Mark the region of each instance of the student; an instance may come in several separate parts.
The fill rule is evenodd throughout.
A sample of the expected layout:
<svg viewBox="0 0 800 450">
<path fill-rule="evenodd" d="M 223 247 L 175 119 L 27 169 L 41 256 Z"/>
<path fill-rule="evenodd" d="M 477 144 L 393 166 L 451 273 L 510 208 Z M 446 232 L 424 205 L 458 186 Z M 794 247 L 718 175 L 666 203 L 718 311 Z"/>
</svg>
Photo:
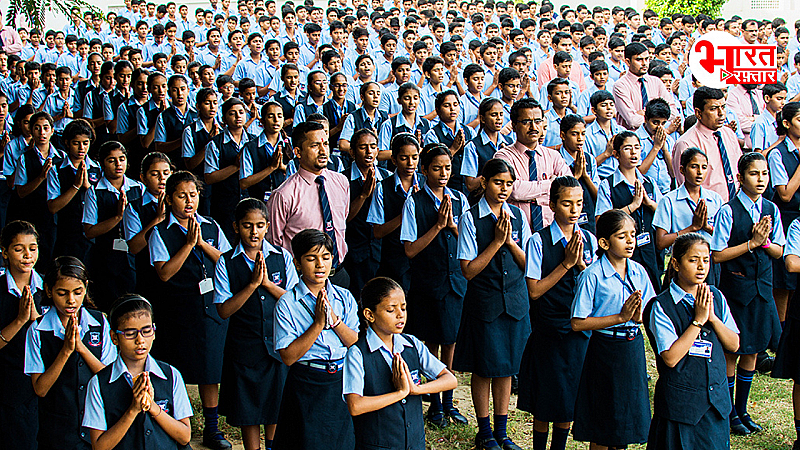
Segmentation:
<svg viewBox="0 0 800 450">
<path fill-rule="evenodd" d="M 376 184 L 366 222 L 373 226 L 374 236 L 381 240 L 381 250 L 380 265 L 376 274 L 396 280 L 407 292 L 410 287 L 410 263 L 400 239 L 404 203 L 410 195 L 419 190 L 425 179 L 417 170 L 420 147 L 416 137 L 409 133 L 403 132 L 395 135 L 391 140 L 392 162 L 396 169 L 393 176 L 386 177 L 381 182 Z"/>
<path fill-rule="evenodd" d="M 284 127 L 287 133 L 290 133 L 293 125 L 294 111 L 301 96 L 300 82 L 301 76 L 300 71 L 296 65 L 291 63 L 285 63 L 281 69 L 280 78 L 283 85 L 282 89 L 277 90 L 272 99 L 281 104 L 285 118 Z M 307 79 L 308 75 L 301 77 Z"/>
<path fill-rule="evenodd" d="M 177 157 L 178 152 L 174 151 L 181 148 L 184 130 L 196 121 L 198 117 L 197 111 L 188 104 L 188 85 L 185 77 L 181 75 L 174 75 L 169 78 L 168 85 L 168 92 L 170 99 L 170 105 L 157 116 L 155 123 L 156 132 L 153 139 L 155 151 L 171 155 L 182 165 L 183 160 Z"/>
<path fill-rule="evenodd" d="M 469 64 L 463 70 L 463 77 L 467 90 L 460 98 L 460 103 L 463 107 L 459 116 L 459 122 L 463 125 L 475 129 L 480 125 L 479 114 L 479 110 L 484 98 L 484 80 L 485 74 L 483 68 L 477 64 Z"/>
<path fill-rule="evenodd" d="M 56 449 L 84 449 L 89 447 L 90 436 L 87 430 L 81 427 L 81 413 L 84 409 L 86 387 L 91 377 L 113 361 L 118 354 L 110 339 L 110 326 L 103 314 L 95 309 L 88 295 L 89 277 L 86 268 L 80 260 L 69 256 L 55 258 L 44 278 L 44 290 L 47 296 L 41 304 L 50 308 L 30 326 L 26 335 L 25 364 L 24 372 L 31 377 L 33 388 L 39 399 L 39 433 L 37 438 L 39 450 Z"/>
<path fill-rule="evenodd" d="M 569 80 L 564 78 L 556 78 L 547 83 L 545 87 L 551 108 L 545 112 L 544 117 L 547 123 L 547 127 L 542 144 L 547 147 L 557 150 L 560 149 L 560 123 L 564 116 L 569 113 L 573 113 L 577 110 L 573 105 L 573 99 L 572 90 L 569 84 Z"/>
<path fill-rule="evenodd" d="M 16 168 L 16 164 L 20 157 L 30 145 L 32 141 L 32 129 L 30 120 L 35 112 L 33 106 L 29 105 L 22 105 L 16 112 L 14 119 L 10 140 L 5 146 L 3 158 L 2 181 L 6 186 L 0 188 L 3 192 L 1 197 L 5 202 L 5 209 L 2 211 L 4 224 L 11 203 L 14 196 L 12 190 Z"/>
<path fill-rule="evenodd" d="M 584 147 L 586 140 L 586 126 L 581 115 L 568 114 L 561 122 L 560 129 L 562 144 L 560 151 L 561 156 L 570 168 L 573 176 L 578 180 L 582 188 L 583 201 L 581 205 L 582 209 L 578 219 L 578 226 L 593 233 L 595 229 L 595 208 L 600 180 L 594 158 Z"/>
<path fill-rule="evenodd" d="M 187 384 L 198 384 L 205 422 L 203 434 L 203 445 L 218 449 L 231 447 L 218 427 L 218 384 L 221 378 L 223 352 L 228 322 L 221 318 L 213 306 L 213 269 L 221 254 L 231 249 L 219 225 L 211 219 L 201 216 L 196 212 L 199 198 L 200 182 L 191 172 L 177 171 L 167 179 L 165 190 L 167 217 L 153 229 L 148 239 L 151 264 L 160 280 L 152 295 L 156 314 L 164 319 L 160 331 L 163 341 L 171 343 L 157 351 L 161 358 L 178 369 L 183 375 Z"/>
<path fill-rule="evenodd" d="M 33 225 L 23 221 L 14 221 L 4 227 L 0 237 L 5 273 L 0 277 L 0 301 L 0 377 L 3 381 L 5 393 L 0 404 L 0 414 L 4 418 L 0 423 L 0 430 L 14 436 L 14 447 L 24 450 L 33 450 L 37 448 L 36 438 L 38 431 L 38 400 L 30 380 L 24 372 L 25 337 L 31 324 L 38 319 L 43 309 L 41 305 L 43 284 L 42 279 L 34 269 L 38 256 L 38 235 Z"/>
<path fill-rule="evenodd" d="M 781 258 L 785 241 L 780 212 L 774 203 L 761 197 L 769 182 L 769 171 L 765 157 L 756 151 L 741 156 L 738 165 L 738 179 L 741 189 L 731 201 L 721 207 L 715 219 L 711 248 L 714 262 L 721 265 L 719 289 L 730 300 L 731 313 L 740 330 L 740 346 L 736 352 L 726 352 L 728 382 L 733 406 L 730 413 L 731 434 L 748 435 L 762 430 L 761 426 L 752 420 L 747 411 L 747 402 L 755 368 L 757 354 L 767 349 L 770 344 L 777 341 L 781 330 L 772 291 L 773 272 L 771 259 Z"/>
<path fill-rule="evenodd" d="M 145 188 L 140 182 L 132 180 L 125 175 L 128 161 L 127 151 L 123 145 L 116 141 L 110 141 L 101 146 L 99 153 L 103 175 L 98 182 L 87 191 L 84 201 L 82 220 L 84 236 L 94 242 L 88 255 L 88 265 L 93 268 L 92 279 L 93 283 L 92 292 L 101 310 L 108 311 L 113 300 L 128 292 L 132 292 L 136 285 L 134 257 L 129 251 L 122 225 L 124 213 L 130 201 L 141 198 Z"/>
<path fill-rule="evenodd" d="M 611 93 L 613 89 L 613 81 L 609 80 L 608 66 L 604 60 L 597 59 L 589 64 L 590 77 L 593 82 L 588 88 L 581 92 L 576 101 L 577 114 L 582 116 L 586 122 L 588 124 L 594 121 L 595 117 L 591 110 L 590 98 L 596 91 L 604 90 Z"/>
<path fill-rule="evenodd" d="M 288 250 L 274 247 L 264 239 L 269 224 L 266 207 L 260 199 L 250 198 L 241 201 L 236 207 L 234 229 L 239 241 L 236 248 L 223 254 L 216 266 L 214 276 L 214 303 L 221 318 L 230 319 L 224 352 L 220 399 L 220 413 L 225 416 L 228 424 L 241 427 L 245 450 L 256 450 L 260 448 L 260 426 L 264 424 L 266 448 L 271 449 L 288 366 L 284 365 L 274 347 L 273 338 L 274 309 L 278 299 L 297 284 L 298 276 L 292 265 L 292 257 Z"/>
<path fill-rule="evenodd" d="M 75 89 L 76 97 L 75 102 L 81 105 L 81 109 L 82 113 L 76 114 L 90 122 L 95 131 L 96 137 L 93 148 L 94 151 L 103 143 L 109 140 L 109 132 L 107 124 L 113 119 L 113 112 L 110 100 L 110 96 L 115 84 L 114 75 L 114 63 L 109 61 L 102 64 L 99 74 L 98 85 L 86 93 L 84 97 L 77 97 L 78 93 Z M 96 154 L 93 150 L 92 154 Z"/>
<path fill-rule="evenodd" d="M 324 72 L 320 70 L 314 70 L 308 74 L 307 81 L 307 93 L 305 97 L 297 103 L 292 115 L 293 119 L 293 125 L 306 121 L 308 116 L 315 113 L 322 113 L 324 103 L 327 101 L 326 76 Z"/>
<path fill-rule="evenodd" d="M 605 212 L 612 209 L 621 209 L 632 217 L 636 225 L 636 246 L 633 252 L 632 259 L 643 266 L 650 277 L 651 284 L 659 288 L 663 267 L 655 245 L 655 230 L 652 224 L 657 205 L 662 196 L 654 181 L 637 170 L 641 157 L 641 145 L 637 135 L 629 130 L 614 136 L 613 143 L 614 156 L 618 161 L 618 168 L 612 175 L 602 181 L 598 190 L 596 213 L 598 217 Z"/>
<path fill-rule="evenodd" d="M 411 70 L 412 63 L 406 56 L 398 56 L 391 61 L 391 78 L 395 81 L 383 87 L 381 95 L 378 109 L 386 112 L 391 116 L 396 115 L 401 112 L 402 108 L 398 101 L 399 97 L 399 88 L 410 81 L 412 69 Z M 416 86 L 413 82 L 411 85 Z M 380 77 L 378 81 L 381 82 Z"/>
<path fill-rule="evenodd" d="M 218 111 L 218 99 L 217 94 L 212 88 L 202 88 L 197 91 L 195 105 L 197 112 L 197 117 L 195 121 L 183 129 L 181 148 L 181 155 L 185 168 L 199 177 L 203 176 L 205 165 L 205 149 L 211 139 L 220 133 L 221 127 L 216 118 Z M 212 190 L 210 186 L 206 186 L 202 193 L 198 212 L 202 215 L 210 214 L 210 195 Z"/>
<path fill-rule="evenodd" d="M 348 349 L 345 361 L 343 395 L 353 420 L 357 448 L 367 448 L 372 446 L 425 450 L 425 433 L 422 412 L 421 395 L 429 394 L 438 396 L 438 392 L 455 389 L 457 382 L 455 376 L 414 336 L 403 333 L 406 316 L 405 292 L 395 281 L 382 277 L 368 281 L 361 293 L 361 313 L 364 322 L 358 340 Z M 420 377 L 425 377 L 426 383 L 420 383 Z"/>
<path fill-rule="evenodd" d="M 448 147 L 452 156 L 452 169 L 448 187 L 465 194 L 469 192 L 466 187 L 463 177 L 460 173 L 464 157 L 464 146 L 475 137 L 475 133 L 472 128 L 463 126 L 457 119 L 461 112 L 458 93 L 451 89 L 438 94 L 435 100 L 434 107 L 438 121 L 424 136 L 424 145 L 435 143 L 441 143 Z"/>
<path fill-rule="evenodd" d="M 567 52 L 558 51 L 553 55 L 553 65 L 555 69 L 555 78 L 564 79 L 571 92 L 570 105 L 577 105 L 580 93 L 580 90 L 577 84 L 568 77 L 572 71 L 573 57 Z M 550 99 L 551 95 L 548 91 L 549 83 L 541 88 L 538 98 L 543 109 L 547 110 L 551 109 L 552 104 Z"/>
<path fill-rule="evenodd" d="M 411 320 L 409 332 L 423 340 L 434 356 L 440 358 L 448 368 L 452 366 L 453 352 L 458 333 L 463 301 L 467 283 L 460 271 L 457 255 L 458 223 L 461 216 L 469 207 L 466 195 L 447 187 L 452 167 L 449 149 L 443 144 L 429 144 L 423 151 L 420 158 L 421 171 L 426 180 L 425 186 L 409 196 L 404 204 L 400 238 L 410 262 L 411 283 L 408 293 L 413 302 L 409 306 L 409 312 L 416 318 Z M 455 424 L 466 425 L 468 420 L 453 406 L 453 391 L 447 390 L 440 401 L 438 393 L 431 395 L 431 405 L 427 415 L 429 422 L 438 427 L 447 427 L 450 418 Z"/>
<path fill-rule="evenodd" d="M 420 78 L 418 86 L 421 85 L 420 102 L 419 112 L 425 118 L 432 121 L 437 118 L 437 111 L 435 107 L 436 98 L 446 89 L 444 78 L 444 60 L 439 56 L 430 56 L 423 61 L 422 66 L 422 72 L 424 77 Z"/>
<path fill-rule="evenodd" d="M 122 103 L 121 103 L 116 112 L 116 136 L 119 142 L 123 143 L 133 154 L 144 153 L 138 138 L 138 113 L 142 106 L 148 102 L 149 96 L 149 92 L 147 87 L 148 71 L 139 69 L 134 71 L 131 77 L 132 93 L 131 97 Z M 129 174 L 135 176 L 138 170 L 130 167 Z"/>
<path fill-rule="evenodd" d="M 617 159 L 613 157 L 613 137 L 623 130 L 616 122 L 616 110 L 613 97 L 609 91 L 597 91 L 590 97 L 591 110 L 595 120 L 586 126 L 586 146 L 588 151 L 595 158 L 598 174 L 601 179 L 611 176 L 618 167 Z"/>
<path fill-rule="evenodd" d="M 328 278 L 333 262 L 334 245 L 329 235 L 317 229 L 307 229 L 296 234 L 291 242 L 295 268 L 300 274 L 300 281 L 278 300 L 274 314 L 274 345 L 282 360 L 289 368 L 282 396 L 273 450 L 308 448 L 352 449 L 355 444 L 353 422 L 342 398 L 344 361 L 348 348 L 357 341 L 358 315 L 356 302 L 350 292 L 331 283 Z"/>
<path fill-rule="evenodd" d="M 66 154 L 61 163 L 51 169 L 47 175 L 47 204 L 49 212 L 57 216 L 57 227 L 54 253 L 59 256 L 68 255 L 85 261 L 92 243 L 84 236 L 82 221 L 84 199 L 89 189 L 97 184 L 101 178 L 102 172 L 100 165 L 88 156 L 95 137 L 94 131 L 86 119 L 76 119 L 64 128 L 63 136 Z"/>
<path fill-rule="evenodd" d="M 505 68 L 500 70 L 497 77 L 498 81 L 498 88 L 494 91 L 498 92 L 497 97 L 501 100 L 504 110 L 504 127 L 501 132 L 506 135 L 511 135 L 512 139 L 514 134 L 511 134 L 511 125 L 508 125 L 510 121 L 510 109 L 515 102 L 520 96 L 520 82 L 521 78 L 520 74 L 516 69 L 510 68 Z"/>
<path fill-rule="evenodd" d="M 241 163 L 239 173 L 239 185 L 242 191 L 247 191 L 249 197 L 266 201 L 274 189 L 281 185 L 286 178 L 285 148 L 290 144 L 283 131 L 284 120 L 282 107 L 278 102 L 270 101 L 261 107 L 260 116 L 262 131 L 257 138 L 249 141 L 246 145 L 246 150 L 242 152 Z"/>
<path fill-rule="evenodd" d="M 526 345 L 520 373 L 519 409 L 532 413 L 534 417 L 533 450 L 545 450 L 550 422 L 554 423 L 551 450 L 565 450 L 570 424 L 574 419 L 574 406 L 584 358 L 588 344 L 589 332 L 573 332 L 570 326 L 570 311 L 579 276 L 594 260 L 598 242 L 591 233 L 580 228 L 580 216 L 585 196 L 579 180 L 569 176 L 555 178 L 550 188 L 550 207 L 554 214 L 554 221 L 547 227 L 535 233 L 526 245 L 526 280 L 529 295 L 538 313 L 532 320 L 533 331 Z"/>
<path fill-rule="evenodd" d="M 764 98 L 765 106 L 761 114 L 757 116 L 753 124 L 750 135 L 751 138 L 753 151 L 757 151 L 769 154 L 768 150 L 778 139 L 776 114 L 781 111 L 786 102 L 787 92 L 786 86 L 782 83 L 764 85 L 761 90 Z"/>
<path fill-rule="evenodd" d="M 69 67 L 63 66 L 59 66 L 56 70 L 56 74 L 55 83 L 57 88 L 56 91 L 48 95 L 43 104 L 40 110 L 49 114 L 53 119 L 53 125 L 54 135 L 59 136 L 67 124 L 72 120 L 73 114 L 79 110 L 81 106 L 79 102 L 74 101 L 74 95 L 72 89 L 72 72 Z M 53 142 L 58 142 L 58 139 Z"/>
<path fill-rule="evenodd" d="M 654 410 L 648 441 L 648 448 L 659 449 L 689 448 L 728 449 L 730 445 L 730 432 L 726 414 L 731 407 L 730 399 L 724 390 L 726 381 L 723 357 L 725 351 L 735 351 L 739 344 L 738 328 L 731 315 L 726 299 L 718 289 L 702 282 L 712 268 L 709 244 L 703 235 L 691 232 L 677 238 L 673 246 L 668 278 L 669 287 L 646 306 L 643 315 L 648 337 L 655 352 L 659 377 L 655 387 Z"/>
<path fill-rule="evenodd" d="M 371 130 L 377 135 L 383 123 L 389 117 L 387 112 L 378 109 L 381 93 L 380 83 L 372 82 L 365 82 L 360 88 L 361 107 L 357 109 L 346 117 L 342 127 L 338 145 L 341 153 L 349 155 L 351 159 L 356 158 L 350 144 L 356 131 L 366 128 Z M 379 151 L 377 158 L 378 161 L 384 161 L 390 159 L 391 155 L 391 151 Z"/>
<path fill-rule="evenodd" d="M 247 143 L 256 138 L 245 131 L 246 113 L 244 103 L 236 98 L 231 98 L 221 105 L 224 128 L 206 144 L 205 157 L 205 182 L 213 188 L 210 200 L 210 215 L 222 228 L 229 242 L 234 240 L 233 224 L 234 208 L 241 198 L 241 191 L 238 174 L 242 153 L 246 147 Z"/>
<path fill-rule="evenodd" d="M 257 88 L 254 81 L 249 78 L 244 78 L 239 84 L 239 98 L 243 101 L 246 112 L 246 117 L 245 128 L 249 133 L 257 136 L 262 132 L 261 124 L 259 106 L 256 102 L 257 92 Z"/>
<path fill-rule="evenodd" d="M 576 441 L 589 441 L 594 446 L 622 448 L 630 444 L 646 442 L 650 412 L 643 341 L 638 324 L 642 322 L 642 306 L 655 295 L 647 270 L 632 259 L 636 243 L 637 224 L 624 210 L 615 209 L 604 212 L 597 220 L 598 252 L 599 258 L 584 271 L 579 280 L 571 310 L 571 325 L 573 332 L 592 331 L 583 366 L 576 399 L 573 436 Z"/>
<path fill-rule="evenodd" d="M 356 110 L 356 105 L 352 102 L 346 99 L 348 88 L 347 79 L 345 75 L 340 72 L 336 72 L 330 78 L 330 84 L 331 98 L 323 104 L 322 113 L 328 120 L 330 128 L 329 140 L 329 144 L 332 151 L 338 148 L 338 144 L 346 118 Z"/>
<path fill-rule="evenodd" d="M 463 151 L 464 155 L 460 173 L 464 178 L 465 187 L 470 191 L 470 204 L 474 204 L 480 199 L 482 182 L 479 176 L 483 171 L 485 164 L 494 157 L 495 153 L 501 148 L 512 144 L 513 140 L 508 136 L 500 133 L 505 122 L 505 110 L 501 101 L 493 98 L 485 98 L 480 104 L 477 116 L 480 122 L 480 127 L 475 137 L 467 142 Z"/>
<path fill-rule="evenodd" d="M 169 364 L 154 359 L 150 354 L 155 338 L 156 327 L 152 306 L 148 300 L 136 294 L 127 294 L 116 301 L 112 307 L 109 317 L 112 341 L 117 348 L 117 358 L 91 378 L 86 389 L 86 404 L 81 425 L 88 430 L 93 449 L 134 448 L 144 441 L 158 448 L 184 448 L 190 442 L 192 409 L 181 373 Z"/>
<path fill-rule="evenodd" d="M 410 133 L 415 136 L 418 142 L 431 128 L 430 122 L 417 112 L 419 105 L 419 97 L 420 91 L 418 87 L 412 83 L 406 82 L 399 87 L 397 91 L 397 101 L 401 108 L 398 114 L 392 116 L 387 120 L 382 123 L 379 133 L 379 148 L 382 150 L 389 150 L 394 137 L 399 133 Z"/>
<path fill-rule="evenodd" d="M 669 125 L 671 112 L 668 104 L 665 99 L 656 98 L 648 102 L 644 110 L 644 123 L 635 132 L 639 137 L 642 144 L 642 161 L 638 168 L 639 171 L 654 180 L 660 192 L 664 195 L 671 190 L 673 177 L 672 171 L 672 150 L 676 142 L 666 129 Z"/>
<path fill-rule="evenodd" d="M 136 135 L 138 138 L 139 148 L 134 147 L 135 151 L 131 152 L 132 177 L 139 172 L 140 165 L 144 155 L 154 150 L 155 135 L 157 128 L 157 120 L 160 114 L 170 106 L 167 99 L 168 95 L 168 85 L 166 76 L 159 72 L 151 72 L 147 77 L 146 89 L 150 95 L 150 99 L 136 110 L 135 122 L 133 128 L 137 130 Z"/>
<path fill-rule="evenodd" d="M 508 437 L 506 428 L 512 376 L 518 373 L 524 345 L 531 331 L 528 300 L 523 281 L 525 257 L 522 247 L 530 237 L 530 226 L 519 208 L 506 203 L 516 178 L 513 168 L 504 160 L 490 159 L 483 168 L 481 181 L 484 194 L 479 202 L 468 209 L 459 220 L 457 257 L 461 262 L 462 273 L 468 281 L 453 362 L 453 369 L 471 373 L 472 397 L 479 429 L 474 444 L 478 450 L 519 449 Z M 494 431 L 490 422 L 489 409 L 490 391 L 494 399 Z"/>
</svg>

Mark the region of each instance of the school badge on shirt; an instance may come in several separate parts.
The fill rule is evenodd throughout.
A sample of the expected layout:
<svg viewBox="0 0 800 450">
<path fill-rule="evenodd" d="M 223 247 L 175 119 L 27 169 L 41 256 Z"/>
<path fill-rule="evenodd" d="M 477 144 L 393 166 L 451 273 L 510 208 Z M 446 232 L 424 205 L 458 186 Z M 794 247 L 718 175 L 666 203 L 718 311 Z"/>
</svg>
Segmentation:
<svg viewBox="0 0 800 450">
<path fill-rule="evenodd" d="M 281 284 L 282 280 L 281 274 L 280 272 L 276 272 L 271 274 L 271 278 L 273 283 L 277 285 Z"/>
<path fill-rule="evenodd" d="M 155 402 L 163 411 L 169 415 L 171 415 L 169 408 L 169 400 L 165 399 L 161 400 L 156 400 Z"/>
<path fill-rule="evenodd" d="M 90 173 L 89 171 L 88 176 L 90 183 L 95 184 L 99 181 L 99 173 L 91 172 Z"/>
<path fill-rule="evenodd" d="M 89 334 L 89 338 L 88 345 L 93 347 L 97 347 L 101 345 L 101 333 L 98 331 L 90 331 Z"/>
<path fill-rule="evenodd" d="M 518 231 L 514 230 L 512 230 L 512 240 L 518 244 L 519 244 L 519 235 Z"/>
</svg>

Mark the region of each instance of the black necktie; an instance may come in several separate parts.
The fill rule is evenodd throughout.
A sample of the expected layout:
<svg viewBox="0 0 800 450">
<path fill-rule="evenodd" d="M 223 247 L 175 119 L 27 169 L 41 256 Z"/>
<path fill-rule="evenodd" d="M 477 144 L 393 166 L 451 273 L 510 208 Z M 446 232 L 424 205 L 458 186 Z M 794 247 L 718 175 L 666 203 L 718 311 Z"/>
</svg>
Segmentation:
<svg viewBox="0 0 800 450">
<path fill-rule="evenodd" d="M 747 90 L 750 99 L 753 115 L 759 115 L 760 113 L 758 105 L 753 90 Z"/>
</svg>

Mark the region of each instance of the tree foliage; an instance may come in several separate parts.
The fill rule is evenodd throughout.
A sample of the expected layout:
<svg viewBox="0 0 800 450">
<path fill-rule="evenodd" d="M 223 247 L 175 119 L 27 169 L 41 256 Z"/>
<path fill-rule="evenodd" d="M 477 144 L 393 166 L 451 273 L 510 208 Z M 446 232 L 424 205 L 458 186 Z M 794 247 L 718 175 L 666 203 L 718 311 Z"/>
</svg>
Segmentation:
<svg viewBox="0 0 800 450">
<path fill-rule="evenodd" d="M 92 10 L 96 13 L 101 13 L 100 9 L 83 0 L 11 0 L 6 14 L 7 24 L 11 26 L 16 26 L 18 18 L 22 18 L 29 26 L 44 29 L 46 13 L 51 10 L 69 17 L 71 8 L 77 7 L 82 11 Z"/>
<path fill-rule="evenodd" d="M 668 17 L 672 14 L 679 13 L 695 16 L 702 13 L 714 17 L 718 17 L 723 5 L 725 4 L 727 0 L 646 0 L 646 6 L 658 13 L 660 17 Z"/>
</svg>

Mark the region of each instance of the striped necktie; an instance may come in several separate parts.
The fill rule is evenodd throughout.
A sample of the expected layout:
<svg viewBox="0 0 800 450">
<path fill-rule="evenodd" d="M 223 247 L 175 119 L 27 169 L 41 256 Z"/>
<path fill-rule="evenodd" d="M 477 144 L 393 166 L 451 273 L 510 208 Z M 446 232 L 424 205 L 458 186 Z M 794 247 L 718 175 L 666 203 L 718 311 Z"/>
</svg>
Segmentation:
<svg viewBox="0 0 800 450">
<path fill-rule="evenodd" d="M 729 197 L 729 201 L 735 197 L 736 189 L 729 159 L 722 138 L 720 131 L 714 131 L 714 135 L 717 141 L 721 159 L 726 179 Z"/>
<path fill-rule="evenodd" d="M 314 180 L 318 185 L 319 196 L 323 219 L 324 232 L 330 237 L 333 243 L 333 263 L 331 267 L 336 268 L 339 263 L 338 250 L 337 246 L 334 226 L 329 201 L 324 184 L 326 179 L 321 175 Z"/>
<path fill-rule="evenodd" d="M 542 207 L 537 204 L 531 204 L 531 224 L 533 231 L 537 231 L 543 228 L 543 220 Z M 529 181 L 538 181 L 538 169 L 535 157 L 535 151 L 530 151 L 530 150 L 525 153 L 530 157 L 529 168 Z"/>
</svg>

